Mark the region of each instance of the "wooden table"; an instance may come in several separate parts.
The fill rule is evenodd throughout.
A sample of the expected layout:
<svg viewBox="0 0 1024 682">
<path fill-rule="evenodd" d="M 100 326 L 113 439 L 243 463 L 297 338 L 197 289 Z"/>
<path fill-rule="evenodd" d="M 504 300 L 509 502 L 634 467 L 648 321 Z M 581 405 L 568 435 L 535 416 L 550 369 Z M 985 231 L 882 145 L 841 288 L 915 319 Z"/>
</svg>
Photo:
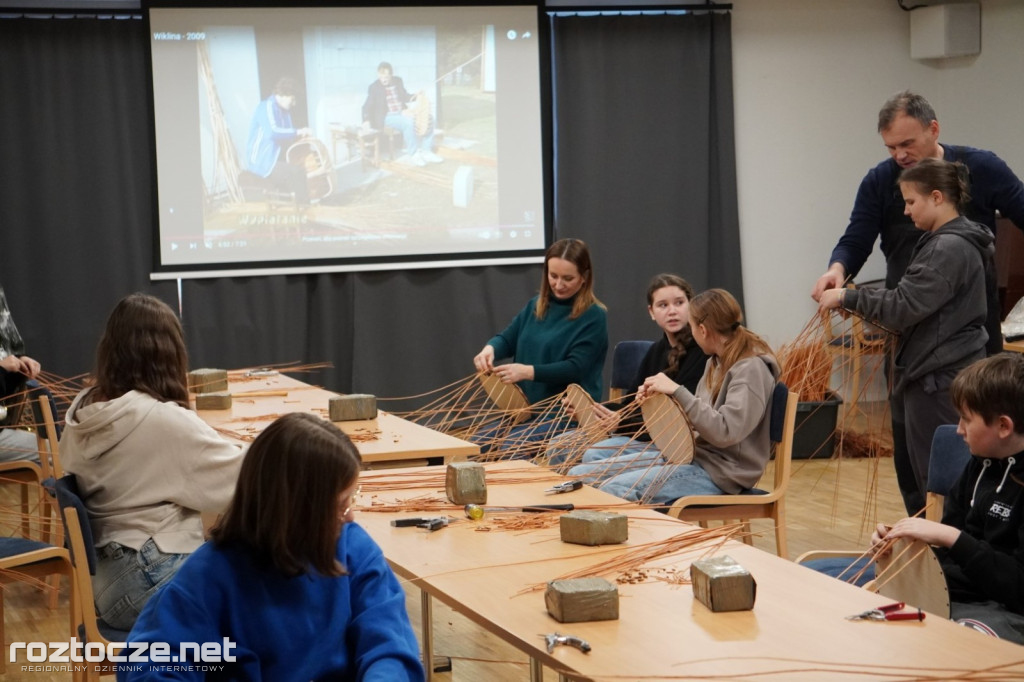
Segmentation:
<svg viewBox="0 0 1024 682">
<path fill-rule="evenodd" d="M 244 442 L 252 439 L 276 417 L 290 412 L 311 411 L 327 418 L 329 400 L 338 394 L 305 383 L 297 379 L 278 373 L 268 376 L 229 379 L 229 390 L 233 395 L 231 408 L 227 410 L 197 410 L 200 417 L 230 440 Z M 365 469 L 391 462 L 426 463 L 425 458 L 444 458 L 448 460 L 479 453 L 479 446 L 430 429 L 380 410 L 376 419 L 334 423 L 353 439 L 363 459 Z M 245 396 L 244 393 L 287 392 L 287 395 Z"/>
<path fill-rule="evenodd" d="M 1005 351 L 1012 351 L 1022 353 L 1024 353 L 1024 340 L 1010 341 L 1005 341 L 1003 346 Z"/>
<path fill-rule="evenodd" d="M 519 532 L 474 530 L 482 521 L 459 520 L 438 531 L 389 526 L 392 518 L 429 515 L 422 512 L 392 513 L 358 511 L 355 518 L 381 546 L 395 573 L 423 589 L 424 649 L 430 652 L 430 597 L 438 599 L 528 655 L 532 680 L 542 680 L 542 666 L 552 667 L 567 679 L 744 679 L 769 680 L 877 679 L 894 675 L 899 679 L 922 679 L 942 672 L 946 679 L 962 679 L 968 670 L 999 670 L 984 680 L 1024 676 L 1024 648 L 982 635 L 934 616 L 919 622 L 849 621 L 846 616 L 880 606 L 888 600 L 733 540 L 717 552 L 728 554 L 750 571 L 757 583 L 757 598 L 753 611 L 713 613 L 694 599 L 691 586 L 657 581 L 620 585 L 620 620 L 562 625 L 547 615 L 542 590 L 520 592 L 576 569 L 600 563 L 637 545 L 667 538 L 694 527 L 661 514 L 636 507 L 589 487 L 553 497 L 542 492 L 553 483 L 551 474 L 523 462 L 488 463 L 488 504 L 517 506 L 550 502 L 571 502 L 579 506 L 604 505 L 629 514 L 629 542 L 615 547 L 586 547 L 561 543 L 557 524 L 550 529 Z M 362 505 L 427 495 L 444 498 L 443 485 L 392 491 L 366 492 L 374 480 L 386 480 L 391 472 L 364 473 Z M 593 646 L 589 655 L 563 645 L 548 654 L 542 634 L 556 632 L 582 637 Z M 659 565 L 689 572 L 689 565 L 705 548 L 659 561 Z M 511 472 L 538 479 L 533 483 L 493 484 L 496 479 Z M 409 479 L 417 470 L 397 470 Z"/>
</svg>

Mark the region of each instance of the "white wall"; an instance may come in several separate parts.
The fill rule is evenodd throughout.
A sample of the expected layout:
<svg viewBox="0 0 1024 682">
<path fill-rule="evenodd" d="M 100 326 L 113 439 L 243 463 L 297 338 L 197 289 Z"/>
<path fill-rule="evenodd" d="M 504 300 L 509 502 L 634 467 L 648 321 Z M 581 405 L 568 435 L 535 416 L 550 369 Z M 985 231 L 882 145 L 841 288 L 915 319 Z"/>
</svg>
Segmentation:
<svg viewBox="0 0 1024 682">
<path fill-rule="evenodd" d="M 979 56 L 923 62 L 910 59 L 910 19 L 894 0 L 733 0 L 733 57 L 740 227 L 748 325 L 776 345 L 795 339 L 816 310 L 808 291 L 828 264 L 828 256 L 846 226 L 857 187 L 867 170 L 887 156 L 876 130 L 877 110 L 892 93 L 908 88 L 924 94 L 936 109 L 941 127 L 940 140 L 995 150 L 1019 175 L 1024 174 L 1024 2 L 1017 0 L 982 0 L 982 50 Z M 858 279 L 882 277 L 885 266 L 877 249 Z"/>
</svg>

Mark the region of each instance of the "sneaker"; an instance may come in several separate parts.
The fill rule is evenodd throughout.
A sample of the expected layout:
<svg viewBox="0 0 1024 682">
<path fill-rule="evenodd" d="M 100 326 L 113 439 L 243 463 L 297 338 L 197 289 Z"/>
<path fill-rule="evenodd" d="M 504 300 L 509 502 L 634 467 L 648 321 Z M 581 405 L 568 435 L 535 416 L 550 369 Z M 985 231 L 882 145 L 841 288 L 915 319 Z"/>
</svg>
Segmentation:
<svg viewBox="0 0 1024 682">
<path fill-rule="evenodd" d="M 426 150 L 420 150 L 419 154 L 426 162 L 435 164 L 444 162 L 444 158 L 430 151 Z"/>
</svg>

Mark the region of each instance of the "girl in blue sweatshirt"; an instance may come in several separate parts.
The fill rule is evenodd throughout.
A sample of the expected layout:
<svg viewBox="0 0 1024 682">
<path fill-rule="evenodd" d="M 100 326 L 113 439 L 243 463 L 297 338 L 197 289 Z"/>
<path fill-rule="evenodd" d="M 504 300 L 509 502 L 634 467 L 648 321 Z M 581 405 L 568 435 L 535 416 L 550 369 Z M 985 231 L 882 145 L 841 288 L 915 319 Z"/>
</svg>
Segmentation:
<svg viewBox="0 0 1024 682">
<path fill-rule="evenodd" d="M 405 595 L 377 545 L 353 519 L 351 510 L 358 492 L 360 457 L 353 443 L 332 424 L 309 413 L 294 413 L 276 420 L 253 442 L 242 465 L 236 492 L 229 509 L 211 532 L 211 541 L 197 549 L 169 583 L 150 599 L 129 635 L 129 642 L 168 643 L 173 657 L 182 642 L 219 644 L 220 662 L 194 660 L 194 654 L 172 663 L 122 663 L 118 675 L 121 680 L 221 679 L 307 682 L 311 680 L 416 681 L 424 679 L 415 638 L 405 607 Z"/>
</svg>

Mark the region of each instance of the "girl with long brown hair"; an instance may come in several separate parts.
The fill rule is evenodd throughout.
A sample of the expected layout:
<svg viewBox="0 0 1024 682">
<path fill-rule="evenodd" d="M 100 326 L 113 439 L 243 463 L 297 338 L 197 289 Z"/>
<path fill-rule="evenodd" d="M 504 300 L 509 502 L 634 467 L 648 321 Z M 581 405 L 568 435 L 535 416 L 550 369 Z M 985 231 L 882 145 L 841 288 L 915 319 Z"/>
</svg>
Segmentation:
<svg viewBox="0 0 1024 682">
<path fill-rule="evenodd" d="M 690 284 L 683 278 L 675 274 L 663 273 L 652 278 L 646 291 L 647 311 L 662 333 L 643 357 L 631 386 L 639 388 L 647 377 L 663 372 L 690 390 L 695 390 L 708 357 L 697 344 L 690 329 L 688 307 L 694 293 Z M 635 401 L 632 394 L 620 400 L 606 404 L 596 403 L 593 408 L 598 418 L 610 426 L 609 430 L 615 434 L 590 446 L 583 454 L 580 461 L 587 463 L 653 448 L 638 411 L 631 419 L 621 420 L 619 412 Z M 556 438 L 549 447 L 548 464 L 562 464 L 568 456 L 573 437 L 567 433 L 561 442 Z"/>
<path fill-rule="evenodd" d="M 98 559 L 93 583 L 98 614 L 109 626 L 128 631 L 147 600 L 204 541 L 201 512 L 222 512 L 231 498 L 242 457 L 242 449 L 225 441 L 190 408 L 187 382 L 188 360 L 182 327 L 173 311 L 158 298 L 134 293 L 120 301 L 110 315 L 97 350 L 97 363 L 92 385 L 79 393 L 68 410 L 60 446 L 66 470 L 76 476 L 81 496 L 88 510 Z"/>
<path fill-rule="evenodd" d="M 229 640 L 237 650 L 234 659 L 226 659 L 219 677 L 250 680 L 385 680 L 397 682 L 418 682 L 424 678 L 415 637 L 405 606 L 405 594 L 376 543 L 354 520 L 353 510 L 359 494 L 360 456 L 353 442 L 332 423 L 309 413 L 291 413 L 276 419 L 253 441 L 240 470 L 237 488 L 227 511 L 211 532 L 211 541 L 199 548 L 169 583 L 147 605 L 130 634 L 129 642 L 167 642 L 176 652 L 181 642 L 217 642 Z M 125 680 L 149 680 L 162 663 L 130 665 Z"/>
</svg>

